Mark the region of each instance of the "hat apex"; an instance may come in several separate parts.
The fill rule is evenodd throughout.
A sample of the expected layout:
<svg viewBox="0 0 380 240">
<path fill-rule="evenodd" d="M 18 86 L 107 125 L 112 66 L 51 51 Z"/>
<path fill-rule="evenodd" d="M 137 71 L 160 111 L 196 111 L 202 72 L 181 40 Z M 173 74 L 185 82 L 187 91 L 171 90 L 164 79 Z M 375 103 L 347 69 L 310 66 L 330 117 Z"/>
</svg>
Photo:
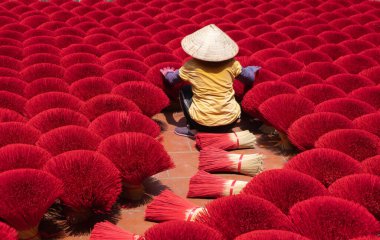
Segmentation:
<svg viewBox="0 0 380 240">
<path fill-rule="evenodd" d="M 181 42 L 182 47 L 185 52 L 196 59 L 213 62 L 218 62 L 227 60 L 232 58 L 237 55 L 239 49 L 238 46 L 230 37 L 214 24 L 210 24 L 185 37 Z"/>
</svg>

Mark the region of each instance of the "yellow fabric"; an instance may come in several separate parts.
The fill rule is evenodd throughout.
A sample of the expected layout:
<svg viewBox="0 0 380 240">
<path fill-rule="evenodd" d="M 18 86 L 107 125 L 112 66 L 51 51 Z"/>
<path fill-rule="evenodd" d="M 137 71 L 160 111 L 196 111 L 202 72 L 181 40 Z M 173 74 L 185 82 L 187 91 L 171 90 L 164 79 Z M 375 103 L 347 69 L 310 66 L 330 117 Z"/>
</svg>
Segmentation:
<svg viewBox="0 0 380 240">
<path fill-rule="evenodd" d="M 191 118 L 201 125 L 208 126 L 221 126 L 229 124 L 233 122 L 240 117 L 241 111 L 239 104 L 236 101 L 234 97 L 233 80 L 241 73 L 242 67 L 239 62 L 233 59 L 225 62 L 206 62 L 195 59 L 190 59 L 184 66 L 179 69 L 179 75 L 182 80 L 191 82 L 193 95 L 192 102 L 189 111 Z"/>
</svg>

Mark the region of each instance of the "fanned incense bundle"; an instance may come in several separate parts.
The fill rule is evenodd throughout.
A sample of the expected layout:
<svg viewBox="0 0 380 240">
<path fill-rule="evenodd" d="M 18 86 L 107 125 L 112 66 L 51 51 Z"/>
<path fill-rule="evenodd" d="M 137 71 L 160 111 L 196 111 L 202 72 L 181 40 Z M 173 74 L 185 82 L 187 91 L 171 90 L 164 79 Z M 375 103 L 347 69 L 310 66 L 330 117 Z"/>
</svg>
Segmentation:
<svg viewBox="0 0 380 240">
<path fill-rule="evenodd" d="M 25 68 L 29 67 L 35 64 L 47 63 L 56 65 L 60 65 L 60 58 L 56 54 L 48 53 L 34 53 L 31 55 L 27 55 L 22 61 L 22 67 Z"/>
<path fill-rule="evenodd" d="M 337 113 L 327 112 L 320 112 L 306 115 L 298 119 L 289 126 L 288 133 L 288 138 L 296 147 L 302 151 L 314 148 L 314 144 L 318 139 L 321 136 L 326 133 L 336 129 L 350 129 L 354 128 L 352 121 L 346 117 L 342 115 Z"/>
<path fill-rule="evenodd" d="M 74 125 L 78 126 L 87 127 L 90 123 L 86 116 L 78 112 L 74 111 L 70 109 L 62 108 L 53 108 L 41 112 L 36 115 L 29 120 L 27 124 L 34 127 L 39 130 L 43 133 L 47 132 L 56 128 L 70 125 Z"/>
<path fill-rule="evenodd" d="M 45 150 L 39 147 L 33 145 L 27 144 L 10 144 L 0 148 L 0 173 L 3 172 L 14 169 L 25 168 L 42 169 L 44 165 L 52 156 Z"/>
<path fill-rule="evenodd" d="M 82 101 L 78 98 L 70 94 L 61 92 L 47 92 L 45 93 L 39 94 L 31 98 L 26 102 L 25 107 L 25 111 L 27 115 L 31 118 L 35 116 L 39 113 L 46 110 L 54 108 L 63 108 L 70 109 L 74 111 L 78 111 L 82 105 Z"/>
<path fill-rule="evenodd" d="M 240 173 L 245 175 L 254 176 L 263 171 L 263 162 L 264 156 L 261 154 L 240 154 L 232 153 L 213 147 L 209 147 L 200 151 L 199 162 L 199 169 L 208 172 L 229 172 Z"/>
<path fill-rule="evenodd" d="M 96 224 L 94 229 L 91 234 L 90 239 L 91 240 L 158 240 L 220 240 L 224 239 L 221 234 L 217 231 L 202 224 L 194 222 L 178 221 L 171 221 L 163 223 L 154 225 L 145 232 L 143 236 L 139 236 L 129 232 L 115 225 L 108 222 L 104 222 Z"/>
<path fill-rule="evenodd" d="M 41 136 L 36 143 L 36 145 L 45 149 L 50 152 L 54 156 L 60 154 L 64 152 L 75 150 L 96 150 L 98 146 L 102 139 L 94 133 L 89 131 L 87 128 L 73 125 L 69 125 L 54 129 L 41 135 Z"/>
<path fill-rule="evenodd" d="M 291 85 L 285 82 L 277 81 L 270 81 L 266 82 L 260 83 L 253 88 L 247 92 L 242 101 L 242 109 L 252 117 L 259 117 L 261 116 L 258 109 L 261 103 L 262 103 L 271 97 L 281 94 L 296 93 L 297 89 Z"/>
<path fill-rule="evenodd" d="M 81 79 L 89 77 L 99 77 L 103 76 L 104 72 L 104 70 L 102 66 L 97 64 L 87 63 L 78 63 L 69 67 L 65 70 L 64 79 L 68 84 L 71 84 Z"/>
<path fill-rule="evenodd" d="M 17 230 L 19 239 L 32 240 L 39 240 L 38 226 L 41 219 L 48 209 L 63 192 L 63 186 L 61 181 L 50 174 L 41 170 L 29 169 L 17 169 L 4 172 L 0 174 L 0 214 L 1 218 Z"/>
<path fill-rule="evenodd" d="M 79 80 L 71 84 L 69 89 L 70 93 L 79 98 L 85 101 L 90 99 L 98 95 L 110 93 L 113 87 L 114 87 L 114 83 L 112 81 L 102 77 L 88 77 Z"/>
<path fill-rule="evenodd" d="M 161 143 L 147 134 L 136 132 L 127 132 L 113 135 L 103 140 L 100 144 L 97 150 L 111 160 L 120 171 L 123 181 L 123 197 L 129 200 L 141 200 L 145 193 L 143 181 L 152 176 L 160 172 L 173 168 L 174 164 L 171 159 L 171 158 Z"/>
<path fill-rule="evenodd" d="M 362 165 L 365 172 L 375 175 L 380 176 L 380 155 L 376 155 L 376 156 L 369 158 L 362 162 Z"/>
<path fill-rule="evenodd" d="M 156 196 L 153 200 L 147 207 L 145 213 L 145 219 L 150 221 L 159 222 L 177 220 L 194 221 L 197 216 L 203 209 L 203 208 L 183 198 L 178 196 L 169 190 L 164 190 L 160 195 Z"/>
<path fill-rule="evenodd" d="M 239 149 L 250 148 L 254 148 L 256 141 L 256 136 L 247 130 L 245 131 L 229 133 L 200 133 L 196 134 L 196 144 L 199 149 L 203 149 L 205 148 L 212 147 L 225 150 Z"/>
<path fill-rule="evenodd" d="M 256 231 L 253 231 L 239 236 L 239 237 L 235 238 L 235 240 L 309 240 L 309 239 L 300 235 L 299 234 L 288 231 L 278 230 L 260 230 Z"/>
<path fill-rule="evenodd" d="M 380 85 L 372 87 L 362 87 L 351 92 L 349 96 L 350 97 L 361 100 L 369 104 L 375 108 L 378 109 L 380 109 Z"/>
<path fill-rule="evenodd" d="M 196 217 L 195 221 L 203 224 L 221 232 L 226 239 L 233 239 L 238 236 L 245 233 L 256 230 L 265 230 L 269 229 L 286 230 L 290 231 L 293 230 L 293 225 L 286 215 L 280 211 L 277 207 L 267 200 L 258 197 L 240 194 L 232 196 L 219 198 L 207 204 L 204 208 Z"/>
<path fill-rule="evenodd" d="M 39 138 L 41 134 L 42 133 L 33 127 L 23 123 L 19 122 L 2 122 L 4 123 L 0 123 L 0 147 L 2 147 L 9 144 L 21 143 L 28 144 L 35 144 L 36 142 Z"/>
<path fill-rule="evenodd" d="M 331 185 L 328 189 L 333 196 L 345 199 L 358 203 L 366 208 L 370 212 L 379 220 L 380 218 L 380 207 L 379 203 L 380 195 L 380 176 L 375 176 L 371 174 L 353 174 L 339 179 Z"/>
<path fill-rule="evenodd" d="M 360 76 L 364 76 L 370 79 L 377 84 L 379 84 L 380 82 L 380 66 L 375 66 L 377 67 L 372 67 L 362 71 L 362 72 L 359 73 Z"/>
<path fill-rule="evenodd" d="M 332 85 L 326 84 L 320 83 L 322 84 L 313 84 L 302 87 L 298 90 L 298 94 L 308 99 L 314 103 L 314 104 L 318 104 L 330 99 L 338 98 L 342 98 L 346 96 L 345 92 L 339 88 Z"/>
<path fill-rule="evenodd" d="M 270 123 L 279 133 L 281 140 L 276 145 L 283 149 L 288 150 L 293 148 L 288 139 L 286 135 L 288 129 L 292 123 L 301 117 L 308 114 L 312 113 L 314 110 L 314 103 L 309 100 L 308 99 L 296 94 L 280 94 L 272 97 L 263 102 L 259 107 L 260 112 L 266 121 Z"/>
<path fill-rule="evenodd" d="M 347 154 L 348 155 L 359 161 L 362 161 L 366 159 L 380 154 L 380 138 L 373 134 L 363 130 L 353 129 L 337 129 L 339 130 L 334 130 L 323 135 L 315 142 L 315 148 L 328 148 L 337 150 Z"/>
<path fill-rule="evenodd" d="M 139 236 L 133 234 L 109 222 L 100 222 L 95 225 L 93 230 L 92 231 L 89 239 L 92 240 L 135 240 L 139 239 Z"/>
<path fill-rule="evenodd" d="M 380 137 L 380 113 L 379 111 L 374 113 L 364 115 L 353 120 L 353 123 L 355 127 L 356 128 L 364 130 L 374 134 Z"/>
<path fill-rule="evenodd" d="M 160 135 L 161 130 L 159 125 L 154 121 L 148 117 L 140 113 L 129 111 L 131 112 L 121 111 L 113 111 L 104 114 L 100 116 L 93 120 L 88 128 L 91 131 L 97 134 L 103 138 L 106 138 L 115 134 L 125 132 L 139 132 L 144 133 L 151 136 L 151 137 L 156 138 Z"/>
<path fill-rule="evenodd" d="M 1 90 L 11 92 L 17 94 L 21 96 L 24 94 L 24 90 L 28 85 L 27 83 L 18 78 L 12 77 L 0 76 L 0 88 Z M 0 60 L 1 62 L 1 58 Z"/>
<path fill-rule="evenodd" d="M 379 237 L 375 235 L 369 235 L 367 236 L 355 238 L 349 239 L 352 240 L 379 240 L 380 238 L 380 237 Z"/>
<path fill-rule="evenodd" d="M 0 89 L 0 108 L 9 109 L 17 112 L 21 114 L 24 114 L 24 108 L 27 101 L 27 99 L 17 94 L 11 92 L 5 91 L 1 91 Z M 1 77 L 1 73 L 0 71 L 0 75 Z"/>
<path fill-rule="evenodd" d="M 217 231 L 202 224 L 194 222 L 178 221 L 170 221 L 168 222 L 162 223 L 154 225 L 145 232 L 144 237 L 141 237 L 140 240 L 146 239 L 147 240 L 208 240 L 220 240 L 224 239 L 222 235 Z"/>
<path fill-rule="evenodd" d="M 294 224 L 298 233 L 311 239 L 325 240 L 336 239 L 347 239 L 379 233 L 380 228 L 380 224 L 372 214 L 364 207 L 354 202 L 334 197 L 324 196 L 320 197 L 315 197 L 295 204 L 290 210 L 289 217 Z"/>
<path fill-rule="evenodd" d="M 170 100 L 161 89 L 154 85 L 148 82 L 138 81 L 131 81 L 124 83 L 120 84 L 112 90 L 112 93 L 118 94 L 131 100 L 136 103 L 136 104 L 142 111 L 144 115 L 151 117 L 156 114 L 162 111 L 166 107 L 170 104 Z"/>
<path fill-rule="evenodd" d="M 22 115 L 15 111 L 8 109 L 4 108 L 0 108 L 0 123 L 5 122 L 20 122 L 24 123 L 27 121 Z"/>
<path fill-rule="evenodd" d="M 119 95 L 113 94 L 102 94 L 94 97 L 86 101 L 80 109 L 80 111 L 92 121 L 99 116 L 105 113 L 113 111 L 130 111 L 142 113 L 140 109 L 133 101 Z"/>
<path fill-rule="evenodd" d="M 66 231 L 73 232 L 92 228 L 96 222 L 108 219 L 112 220 L 113 216 L 114 205 L 116 202 L 121 191 L 121 180 L 120 173 L 113 163 L 104 156 L 94 151 L 82 150 L 76 150 L 63 153 L 50 159 L 44 166 L 44 170 L 61 180 L 64 186 L 65 191 L 60 198 L 63 206 L 63 211 L 62 226 L 64 226 Z"/>
<path fill-rule="evenodd" d="M 298 88 L 302 88 L 301 87 L 313 84 L 318 84 L 322 83 L 322 79 L 317 75 L 311 73 L 305 72 L 300 72 L 295 72 L 289 73 L 280 77 L 278 80 L 278 81 L 287 83 L 293 86 L 298 89 Z"/>
<path fill-rule="evenodd" d="M 67 93 L 69 90 L 69 86 L 66 82 L 59 78 L 47 77 L 49 78 L 41 78 L 34 80 L 27 85 L 24 90 L 24 96 L 29 99 L 35 96 L 43 93 L 52 92 L 62 92 Z"/>
<path fill-rule="evenodd" d="M 293 170 L 278 169 L 274 169 L 263 172 L 252 179 L 243 190 L 242 193 L 259 197 L 268 200 L 276 206 L 286 214 L 288 214 L 289 209 L 296 203 L 310 198 L 316 196 L 323 196 L 328 195 L 327 189 L 317 180 L 310 176 Z"/>
<path fill-rule="evenodd" d="M 187 197 L 191 197 L 196 198 L 194 197 L 207 198 L 216 198 L 225 196 L 229 196 L 239 194 L 243 188 L 247 185 L 248 182 L 244 181 L 233 180 L 225 179 L 216 175 L 213 175 L 203 171 L 198 171 L 190 180 L 189 190 L 187 196 Z"/>
<path fill-rule="evenodd" d="M 38 63 L 25 68 L 20 72 L 22 80 L 26 81 L 27 82 L 31 82 L 34 80 L 42 78 L 51 77 L 58 78 L 62 78 L 64 73 L 64 69 L 60 66 L 55 64 L 47 63 Z M 59 49 L 54 47 L 50 45 L 42 44 L 35 44 L 37 45 L 32 45 L 28 47 L 24 48 L 24 55 L 26 51 L 33 50 L 31 49 L 40 50 L 36 48 L 40 46 L 41 45 L 45 45 L 47 46 L 46 50 L 48 50 L 47 52 L 51 50 L 50 48 L 54 49 L 50 52 L 53 54 L 57 54 L 58 53 L 54 51 L 59 51 Z M 32 52 L 26 55 L 27 56 L 33 54 Z"/>
<path fill-rule="evenodd" d="M 353 74 L 344 73 L 342 74 L 334 75 L 325 80 L 325 83 L 333 85 L 341 89 L 348 94 L 349 93 L 357 89 L 364 87 L 374 86 L 374 82 L 373 82 L 367 78 L 359 75 Z"/>
<path fill-rule="evenodd" d="M 342 152 L 336 150 L 325 148 L 316 148 L 301 153 L 290 159 L 285 166 L 284 169 L 291 169 L 306 174 L 315 178 L 327 187 L 338 179 L 348 175 L 364 172 L 359 162 L 348 155 Z"/>
</svg>

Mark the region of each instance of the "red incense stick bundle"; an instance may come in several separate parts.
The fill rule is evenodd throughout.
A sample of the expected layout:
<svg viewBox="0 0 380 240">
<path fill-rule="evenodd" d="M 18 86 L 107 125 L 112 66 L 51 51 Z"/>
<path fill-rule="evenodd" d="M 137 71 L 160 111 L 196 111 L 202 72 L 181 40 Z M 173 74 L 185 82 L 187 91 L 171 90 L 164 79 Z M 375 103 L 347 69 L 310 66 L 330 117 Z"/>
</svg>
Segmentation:
<svg viewBox="0 0 380 240">
<path fill-rule="evenodd" d="M 296 203 L 310 198 L 316 196 L 321 196 L 328 195 L 327 189 L 317 180 L 310 176 L 293 170 L 277 169 L 273 169 L 264 172 L 253 178 L 242 191 L 243 194 L 253 195 L 267 200 L 275 205 L 286 214 L 287 214 L 290 208 Z"/>
<path fill-rule="evenodd" d="M 198 171 L 190 180 L 189 190 L 187 196 L 188 197 L 214 198 L 225 196 L 229 196 L 239 194 L 244 187 L 248 184 L 248 182 L 235 180 L 225 179 L 221 177 L 214 175 L 208 173 L 204 171 Z"/>
<path fill-rule="evenodd" d="M 281 212 L 278 208 L 268 201 L 258 197 L 242 194 L 219 198 L 207 204 L 197 217 L 196 222 L 202 223 L 220 232 L 227 239 L 233 239 L 242 234 L 256 230 L 276 229 L 281 230 L 286 230 L 290 231 L 293 230 L 293 225 L 285 214 Z"/>
<path fill-rule="evenodd" d="M 235 238 L 235 240 L 286 240 L 309 240 L 309 239 L 298 234 L 289 231 L 277 230 L 256 230 L 258 231 L 254 231 L 238 236 L 240 237 Z"/>
<path fill-rule="evenodd" d="M 111 240 L 134 240 L 139 239 L 139 236 L 133 234 L 109 222 L 101 222 L 96 224 L 90 236 L 90 240 L 106 240 L 104 239 Z"/>
<path fill-rule="evenodd" d="M 71 125 L 67 126 L 56 128 L 41 135 L 41 136 L 36 143 L 36 145 L 43 148 L 48 151 L 54 156 L 68 151 L 75 150 L 96 150 L 98 146 L 101 141 L 101 137 L 92 132 L 91 132 L 84 127 Z"/>
<path fill-rule="evenodd" d="M 323 135 L 316 141 L 315 146 L 317 148 L 325 148 L 334 149 L 343 152 L 357 160 L 362 161 L 366 159 L 380 154 L 380 138 L 373 134 L 363 130 L 353 129 L 337 129 L 339 130 L 334 130 Z"/>
<path fill-rule="evenodd" d="M 174 167 L 174 164 L 163 146 L 155 139 L 150 136 L 143 133 L 133 132 L 126 132 L 113 135 L 103 140 L 98 147 L 98 151 L 110 159 L 120 171 L 123 181 L 123 197 L 129 200 L 141 200 L 145 192 L 143 181 L 148 178 L 158 173 Z"/>
<path fill-rule="evenodd" d="M 369 158 L 362 162 L 362 165 L 365 172 L 375 175 L 380 176 L 380 155 L 376 155 L 376 156 Z"/>
<path fill-rule="evenodd" d="M 52 156 L 45 150 L 39 147 L 33 145 L 27 144 L 9 144 L 0 148 L 0 173 L 3 172 L 14 169 L 24 168 L 41 169 L 44 165 Z"/>
<path fill-rule="evenodd" d="M 156 114 L 162 111 L 166 107 L 170 104 L 170 100 L 162 90 L 156 86 L 148 82 L 136 81 L 131 81 L 124 83 L 120 84 L 112 90 L 112 93 L 120 95 L 129 99 L 136 103 L 136 105 L 140 108 L 144 115 L 151 117 Z"/>
<path fill-rule="evenodd" d="M 362 173 L 363 171 L 360 162 L 359 162 L 345 153 L 336 150 L 325 148 L 317 148 L 311 150 L 305 151 L 301 153 L 290 159 L 284 167 L 284 169 L 291 169 L 308 175 L 313 177 L 318 180 L 327 187 L 337 180 L 345 176 L 357 173 Z"/>
<path fill-rule="evenodd" d="M 349 239 L 361 236 L 374 235 L 378 233 L 380 228 L 380 224 L 372 214 L 364 207 L 354 202 L 335 197 L 325 196 L 320 197 L 315 197 L 295 204 L 290 210 L 289 217 L 294 224 L 298 233 L 311 239 Z"/>
<path fill-rule="evenodd" d="M 3 122 L 22 122 L 22 123 L 26 122 L 26 120 L 23 115 L 13 110 L 4 108 L 0 108 L 0 123 Z"/>
<path fill-rule="evenodd" d="M 263 162 L 264 156 L 261 154 L 242 154 L 230 153 L 226 151 L 211 147 L 209 148 L 203 149 L 200 151 L 199 162 L 199 169 L 208 172 L 229 172 L 240 173 L 245 175 L 254 176 L 263 171 Z"/>
<path fill-rule="evenodd" d="M 32 240 L 39 240 L 38 225 L 43 216 L 48 209 L 63 192 L 63 186 L 61 181 L 49 173 L 40 170 L 30 169 L 17 169 L 7 171 L 0 174 L 0 214 L 1 218 L 17 230 L 19 239 Z"/>
<path fill-rule="evenodd" d="M 27 124 L 34 127 L 44 133 L 56 128 L 64 126 L 73 125 L 87 127 L 90 123 L 87 117 L 74 110 L 63 108 L 53 108 L 41 112 L 36 115 L 29 120 Z"/>
<path fill-rule="evenodd" d="M 126 132 L 139 132 L 144 133 L 151 136 L 155 138 L 159 136 L 161 130 L 158 124 L 154 121 L 148 117 L 140 113 L 135 112 L 117 111 L 114 111 L 103 114 L 92 121 L 88 128 L 91 131 L 97 134 L 103 138 L 106 138 L 115 134 Z"/>
<path fill-rule="evenodd" d="M 150 221 L 161 222 L 166 221 L 177 220 L 194 221 L 198 214 L 202 212 L 203 208 L 183 198 L 178 196 L 169 190 L 165 190 L 159 195 L 155 197 L 151 203 L 147 206 L 145 214 L 145 219 Z"/>
<path fill-rule="evenodd" d="M 60 198 L 63 208 L 63 217 L 61 224 L 65 228 L 66 232 L 78 232 L 78 230 L 91 229 L 97 221 L 108 219 L 112 219 L 114 214 L 113 210 L 116 202 L 121 192 L 121 180 L 120 173 L 113 163 L 104 156 L 94 151 L 80 150 L 76 150 L 63 153 L 50 159 L 44 166 L 44 170 L 50 173 L 62 181 L 64 185 L 65 191 Z"/>
<path fill-rule="evenodd" d="M 253 148 L 256 142 L 256 137 L 247 130 L 246 131 L 227 133 L 198 133 L 196 136 L 196 144 L 198 148 L 202 149 L 210 147 L 227 150 L 238 149 Z"/>
<path fill-rule="evenodd" d="M 363 206 L 370 212 L 379 220 L 380 218 L 380 206 L 379 202 L 380 196 L 380 177 L 369 174 L 353 174 L 339 179 L 332 184 L 328 189 L 332 196 L 341 198 L 356 202 Z"/>
<path fill-rule="evenodd" d="M 367 236 L 361 237 L 350 239 L 351 240 L 379 240 L 380 238 L 378 236 L 374 235 L 371 235 Z"/>
<path fill-rule="evenodd" d="M 145 232 L 144 237 L 141 237 L 140 240 L 179 240 L 177 239 L 184 240 L 220 240 L 224 239 L 222 235 L 217 231 L 200 223 L 195 222 L 177 221 L 170 221 L 168 222 L 162 223 L 154 225 Z"/>
<path fill-rule="evenodd" d="M 86 101 L 80 109 L 80 111 L 92 121 L 99 116 L 105 113 L 113 111 L 131 111 L 141 113 L 141 111 L 137 105 L 133 101 L 116 94 L 102 94 L 94 97 Z"/>
</svg>

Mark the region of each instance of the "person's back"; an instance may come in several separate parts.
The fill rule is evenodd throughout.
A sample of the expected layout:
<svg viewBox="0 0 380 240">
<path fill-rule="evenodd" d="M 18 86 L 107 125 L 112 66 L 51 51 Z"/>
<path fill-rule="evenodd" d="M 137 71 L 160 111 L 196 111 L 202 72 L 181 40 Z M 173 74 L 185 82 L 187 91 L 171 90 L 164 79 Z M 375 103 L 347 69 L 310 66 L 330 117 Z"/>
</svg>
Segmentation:
<svg viewBox="0 0 380 240">
<path fill-rule="evenodd" d="M 180 93 L 180 103 L 187 121 L 188 127 L 176 127 L 175 133 L 184 136 L 194 136 L 194 130 L 207 132 L 212 131 L 226 131 L 232 128 L 239 118 L 241 113 L 241 109 L 234 97 L 233 80 L 236 78 L 247 84 L 252 85 L 256 72 L 261 68 L 254 66 L 242 67 L 239 62 L 234 59 L 238 52 L 238 46 L 232 39 L 214 24 L 211 24 L 185 37 L 181 42 L 183 50 L 193 58 L 178 70 L 168 67 L 164 68 L 160 70 L 169 84 L 172 85 L 181 80 L 189 82 L 191 86 L 185 86 Z"/>
<path fill-rule="evenodd" d="M 192 103 L 189 109 L 189 113 L 194 120 L 200 124 L 206 126 L 218 126 L 227 125 L 235 121 L 239 117 L 241 112 L 240 107 L 234 98 L 233 81 L 240 73 L 242 68 L 239 62 L 233 59 L 221 62 L 208 62 L 195 59 L 190 59 L 184 66 L 180 68 L 179 73 L 180 78 L 191 83 L 193 92 Z"/>
</svg>

